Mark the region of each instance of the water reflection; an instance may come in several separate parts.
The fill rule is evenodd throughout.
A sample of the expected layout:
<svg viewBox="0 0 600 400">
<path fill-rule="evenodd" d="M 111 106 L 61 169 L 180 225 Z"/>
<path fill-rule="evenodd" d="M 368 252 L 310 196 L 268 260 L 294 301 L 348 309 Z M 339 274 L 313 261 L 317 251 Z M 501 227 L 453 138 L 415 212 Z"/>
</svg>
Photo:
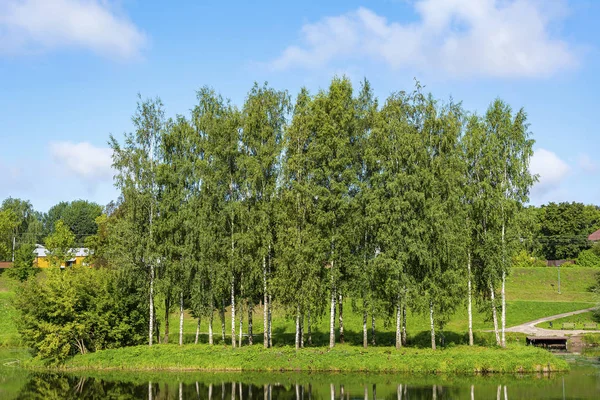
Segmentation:
<svg viewBox="0 0 600 400">
<path fill-rule="evenodd" d="M 597 398 L 600 391 L 600 377 L 597 371 L 553 377 L 546 376 L 513 378 L 508 385 L 502 382 L 506 377 L 479 378 L 474 385 L 467 377 L 445 381 L 442 377 L 427 377 L 413 381 L 409 378 L 398 384 L 401 378 L 393 376 L 377 376 L 372 379 L 378 383 L 368 383 L 369 376 L 325 375 L 310 375 L 297 378 L 285 374 L 257 375 L 249 379 L 240 375 L 240 381 L 232 374 L 221 377 L 217 374 L 203 375 L 197 378 L 192 375 L 156 375 L 145 381 L 143 376 L 112 375 L 108 377 L 79 376 L 56 374 L 32 374 L 16 394 L 5 398 L 30 399 L 133 399 L 164 400 L 168 399 L 249 400 L 315 400 L 386 399 L 409 400 L 432 399 L 436 400 L 453 399 L 507 399 L 538 398 L 542 399 Z M 436 382 L 429 384 L 427 380 Z"/>
</svg>

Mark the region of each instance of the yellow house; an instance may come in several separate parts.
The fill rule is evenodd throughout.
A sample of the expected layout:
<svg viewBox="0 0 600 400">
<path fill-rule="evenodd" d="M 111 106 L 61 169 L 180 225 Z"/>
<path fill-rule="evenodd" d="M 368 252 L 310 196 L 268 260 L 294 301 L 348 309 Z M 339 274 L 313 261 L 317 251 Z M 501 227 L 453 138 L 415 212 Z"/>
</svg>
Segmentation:
<svg viewBox="0 0 600 400">
<path fill-rule="evenodd" d="M 65 268 L 65 266 L 83 265 L 87 265 L 87 263 L 84 263 L 85 258 L 89 255 L 89 249 L 85 248 L 74 248 L 70 250 L 74 257 L 66 261 L 66 265 L 62 263 L 61 268 Z M 44 246 L 37 244 L 33 254 L 35 254 L 34 265 L 35 267 L 44 268 L 50 267 L 49 262 L 47 255 L 48 251 Z"/>
</svg>

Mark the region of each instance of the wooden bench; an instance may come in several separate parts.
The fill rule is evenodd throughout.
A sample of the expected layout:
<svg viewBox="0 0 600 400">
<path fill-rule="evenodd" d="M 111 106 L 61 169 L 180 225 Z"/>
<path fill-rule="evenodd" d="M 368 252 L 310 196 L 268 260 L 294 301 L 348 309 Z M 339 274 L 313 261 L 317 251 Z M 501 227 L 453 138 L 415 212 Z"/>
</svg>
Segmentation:
<svg viewBox="0 0 600 400">
<path fill-rule="evenodd" d="M 595 323 L 584 323 L 584 329 L 588 330 L 589 329 L 593 330 L 597 329 L 597 324 Z"/>
<path fill-rule="evenodd" d="M 563 323 L 562 326 L 563 331 L 565 329 L 575 329 L 576 324 L 574 323 Z"/>
</svg>

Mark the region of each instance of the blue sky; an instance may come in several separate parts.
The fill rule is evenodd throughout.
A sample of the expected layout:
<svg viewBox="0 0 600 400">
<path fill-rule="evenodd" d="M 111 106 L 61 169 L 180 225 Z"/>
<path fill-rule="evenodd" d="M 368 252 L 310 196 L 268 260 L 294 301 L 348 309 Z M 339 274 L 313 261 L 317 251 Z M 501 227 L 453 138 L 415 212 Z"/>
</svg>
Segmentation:
<svg viewBox="0 0 600 400">
<path fill-rule="evenodd" d="M 437 97 L 461 100 L 467 109 L 482 113 L 493 99 L 500 96 L 515 108 L 525 107 L 536 144 L 531 169 L 541 177 L 530 198 L 535 205 L 551 201 L 577 201 L 600 204 L 600 133 L 596 122 L 599 103 L 600 71 L 600 0 L 405 0 L 305 2 L 262 1 L 226 2 L 119 0 L 0 0 L 0 199 L 10 196 L 30 199 L 36 209 L 44 211 L 59 201 L 83 198 L 105 204 L 118 195 L 112 185 L 111 154 L 107 144 L 108 135 L 130 131 L 137 93 L 145 97 L 161 96 L 169 115 L 185 114 L 194 106 L 196 89 L 207 84 L 239 105 L 255 80 L 295 93 L 304 85 L 313 91 L 326 87 L 333 74 L 347 74 L 355 83 L 367 76 L 382 101 L 392 91 L 411 90 L 415 76 Z"/>
</svg>

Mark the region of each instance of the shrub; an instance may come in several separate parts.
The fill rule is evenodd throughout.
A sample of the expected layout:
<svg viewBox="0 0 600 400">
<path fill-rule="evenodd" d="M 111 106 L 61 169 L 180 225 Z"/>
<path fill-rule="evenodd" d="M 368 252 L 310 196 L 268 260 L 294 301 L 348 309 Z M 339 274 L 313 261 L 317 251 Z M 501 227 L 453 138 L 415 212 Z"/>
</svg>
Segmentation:
<svg viewBox="0 0 600 400">
<path fill-rule="evenodd" d="M 48 269 L 46 279 L 30 279 L 21 285 L 15 298 L 15 304 L 21 315 L 18 321 L 18 329 L 25 343 L 32 349 L 38 358 L 55 363 L 75 354 L 102 349 L 137 344 L 142 341 L 147 319 L 139 310 L 140 303 L 123 293 L 128 289 L 121 286 L 114 271 L 81 267 L 75 267 L 62 270 L 55 268 Z"/>
<path fill-rule="evenodd" d="M 582 250 L 577 258 L 577 265 L 584 267 L 600 267 L 600 256 L 596 255 L 594 251 L 590 249 L 586 250 Z"/>
<path fill-rule="evenodd" d="M 525 250 L 521 250 L 519 253 L 514 256 L 512 260 L 513 262 L 513 267 L 521 268 L 536 267 L 546 267 L 545 261 L 536 257 L 534 257 Z"/>
</svg>

